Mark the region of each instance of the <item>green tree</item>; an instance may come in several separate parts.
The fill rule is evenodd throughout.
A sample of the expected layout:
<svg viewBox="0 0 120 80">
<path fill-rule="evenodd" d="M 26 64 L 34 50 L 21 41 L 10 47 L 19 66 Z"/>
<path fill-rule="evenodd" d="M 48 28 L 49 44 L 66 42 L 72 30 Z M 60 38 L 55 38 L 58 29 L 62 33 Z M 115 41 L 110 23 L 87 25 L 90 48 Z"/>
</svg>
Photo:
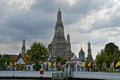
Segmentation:
<svg viewBox="0 0 120 80">
<path fill-rule="evenodd" d="M 105 53 L 109 55 L 113 55 L 116 50 L 118 51 L 119 49 L 119 47 L 114 44 L 116 43 L 111 42 L 105 45 L 105 50 L 104 48 Z"/>
<path fill-rule="evenodd" d="M 113 59 L 114 62 L 118 62 L 120 59 L 120 52 L 118 51 L 117 51 L 112 55 L 114 56 Z"/>
<path fill-rule="evenodd" d="M 9 65 L 10 61 L 12 61 L 9 55 L 5 54 L 4 55 L 0 55 L 0 70 L 6 70 L 7 69 L 7 65 Z"/>
<path fill-rule="evenodd" d="M 107 44 L 106 43 L 104 50 L 103 48 L 99 54 L 97 54 L 96 59 L 97 66 L 98 64 L 101 68 L 102 66 L 103 65 L 101 64 L 106 63 L 106 67 L 110 67 L 110 65 L 113 61 L 116 62 L 120 60 L 120 51 L 118 46 L 116 45 L 114 44 L 116 43 L 111 42 Z"/>
<path fill-rule="evenodd" d="M 62 65 L 66 63 L 67 60 L 63 58 L 58 56 L 56 59 L 57 62 L 61 62 Z"/>
<path fill-rule="evenodd" d="M 30 48 L 31 49 L 27 50 L 27 58 L 29 61 L 30 62 L 34 62 L 35 64 L 34 68 L 37 70 L 41 69 L 40 68 L 39 62 L 43 62 L 44 61 L 48 58 L 48 54 L 47 49 L 42 43 L 38 42 L 34 42 Z"/>
</svg>

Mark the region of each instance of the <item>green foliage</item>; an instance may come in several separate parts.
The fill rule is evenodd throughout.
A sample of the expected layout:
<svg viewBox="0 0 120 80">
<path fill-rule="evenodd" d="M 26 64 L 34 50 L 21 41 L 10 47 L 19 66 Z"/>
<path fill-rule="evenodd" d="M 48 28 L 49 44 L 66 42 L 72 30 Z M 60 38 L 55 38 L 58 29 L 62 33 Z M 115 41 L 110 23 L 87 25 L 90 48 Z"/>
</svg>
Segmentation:
<svg viewBox="0 0 120 80">
<path fill-rule="evenodd" d="M 32 62 L 39 63 L 41 61 L 45 61 L 48 57 L 47 47 L 46 49 L 45 47 L 42 43 L 38 42 L 34 42 L 29 50 L 27 50 L 27 55 L 28 59 L 34 61 Z"/>
<path fill-rule="evenodd" d="M 103 48 L 99 54 L 98 52 L 98 55 L 96 57 L 96 64 L 100 66 L 98 67 L 101 67 L 102 69 L 103 65 L 101 64 L 106 63 L 106 67 L 110 67 L 110 66 L 113 61 L 116 62 L 120 60 L 120 52 L 119 47 L 114 44 L 116 43 L 111 42 L 107 44 L 106 43 L 104 50 Z"/>
<path fill-rule="evenodd" d="M 17 71 L 20 71 L 25 70 L 25 66 L 23 65 L 18 65 L 16 68 Z"/>
<path fill-rule="evenodd" d="M 27 50 L 26 54 L 27 60 L 31 65 L 33 63 L 31 54 L 31 50 L 29 50 L 31 49 Z"/>
<path fill-rule="evenodd" d="M 61 62 L 62 65 L 66 63 L 67 60 L 61 57 L 57 57 L 56 60 L 57 62 Z"/>
<path fill-rule="evenodd" d="M 46 49 L 45 47 L 42 43 L 38 42 L 34 42 L 30 48 L 29 51 L 28 49 L 26 55 L 27 53 L 27 60 L 32 63 L 33 61 L 35 64 L 36 71 L 38 68 L 37 69 L 39 62 L 41 62 L 45 61 L 48 57 L 47 47 Z"/>
<path fill-rule="evenodd" d="M 106 43 L 105 50 L 104 48 L 105 53 L 110 55 L 114 54 L 115 51 L 120 49 L 117 47 L 119 46 L 114 45 L 116 44 L 112 42 L 107 44 Z"/>
<path fill-rule="evenodd" d="M 36 64 L 33 66 L 33 70 L 34 69 L 37 71 L 39 71 L 41 67 L 41 65 L 40 64 Z"/>
<path fill-rule="evenodd" d="M 7 68 L 7 64 L 8 66 L 11 60 L 10 56 L 9 56 L 6 54 L 2 55 L 4 56 L 0 55 L 0 70 L 6 70 Z"/>
</svg>

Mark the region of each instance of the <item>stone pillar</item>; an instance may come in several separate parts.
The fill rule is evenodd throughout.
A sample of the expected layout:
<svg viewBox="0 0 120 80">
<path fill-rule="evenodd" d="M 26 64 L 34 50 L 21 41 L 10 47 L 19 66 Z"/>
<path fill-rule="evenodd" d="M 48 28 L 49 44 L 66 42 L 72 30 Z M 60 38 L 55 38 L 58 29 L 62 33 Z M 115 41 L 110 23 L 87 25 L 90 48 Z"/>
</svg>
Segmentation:
<svg viewBox="0 0 120 80">
<path fill-rule="evenodd" d="M 66 68 L 66 64 L 64 67 L 64 72 L 67 72 Z"/>
<path fill-rule="evenodd" d="M 51 70 L 51 66 L 48 66 L 48 70 Z"/>
<path fill-rule="evenodd" d="M 81 69 L 81 65 L 80 68 L 80 73 L 82 70 Z"/>
<path fill-rule="evenodd" d="M 67 70 L 68 74 L 70 71 L 70 64 L 68 64 L 68 69 L 67 67 L 68 72 Z"/>
<path fill-rule="evenodd" d="M 77 72 L 77 65 L 73 66 L 75 67 L 75 72 Z"/>
<path fill-rule="evenodd" d="M 85 66 L 84 68 L 84 72 L 86 72 L 87 71 Z"/>
</svg>

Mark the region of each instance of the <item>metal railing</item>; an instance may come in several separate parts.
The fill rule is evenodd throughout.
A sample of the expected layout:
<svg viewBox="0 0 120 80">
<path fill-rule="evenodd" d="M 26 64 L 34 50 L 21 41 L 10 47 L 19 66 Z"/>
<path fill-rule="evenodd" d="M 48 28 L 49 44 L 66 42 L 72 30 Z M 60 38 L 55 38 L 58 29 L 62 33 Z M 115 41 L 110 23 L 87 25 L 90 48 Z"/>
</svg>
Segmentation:
<svg viewBox="0 0 120 80">
<path fill-rule="evenodd" d="M 55 79 L 60 80 L 66 79 L 73 76 L 72 75 L 71 73 L 63 72 L 60 72 L 56 73 L 52 73 L 52 80 L 57 80 Z"/>
</svg>

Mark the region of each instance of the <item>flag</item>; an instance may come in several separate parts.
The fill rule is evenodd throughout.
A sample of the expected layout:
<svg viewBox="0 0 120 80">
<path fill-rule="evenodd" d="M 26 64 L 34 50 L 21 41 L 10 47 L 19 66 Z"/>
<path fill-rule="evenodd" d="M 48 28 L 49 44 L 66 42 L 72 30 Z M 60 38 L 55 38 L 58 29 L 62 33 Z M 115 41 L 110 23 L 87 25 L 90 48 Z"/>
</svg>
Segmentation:
<svg viewBox="0 0 120 80">
<path fill-rule="evenodd" d="M 91 65 L 91 62 L 89 62 L 88 67 L 92 66 Z"/>
<path fill-rule="evenodd" d="M 53 64 L 54 68 L 56 66 L 56 62 L 54 62 Z"/>
<path fill-rule="evenodd" d="M 114 67 L 114 60 L 111 65 L 111 67 Z"/>
<path fill-rule="evenodd" d="M 5 65 L 7 65 L 7 62 L 5 62 Z"/>
<path fill-rule="evenodd" d="M 46 66 L 47 66 L 47 62 L 44 62 L 43 65 Z"/>
<path fill-rule="evenodd" d="M 59 62 L 58 61 L 57 66 L 61 66 L 61 62 Z"/>
<path fill-rule="evenodd" d="M 48 66 L 51 66 L 51 62 L 50 63 L 49 61 Z"/>
<path fill-rule="evenodd" d="M 12 62 L 10 62 L 10 67 L 12 64 Z"/>
<path fill-rule="evenodd" d="M 84 67 L 86 63 L 84 62 L 83 61 L 81 66 Z"/>
<path fill-rule="evenodd" d="M 95 61 L 92 65 L 92 66 L 96 66 L 96 62 Z"/>
<path fill-rule="evenodd" d="M 120 61 L 118 61 L 115 66 L 116 67 L 120 66 Z"/>
<path fill-rule="evenodd" d="M 78 61 L 76 61 L 75 65 L 78 66 L 80 66 L 80 62 Z"/>
<path fill-rule="evenodd" d="M 16 66 L 16 62 L 14 62 L 14 66 Z"/>
</svg>

